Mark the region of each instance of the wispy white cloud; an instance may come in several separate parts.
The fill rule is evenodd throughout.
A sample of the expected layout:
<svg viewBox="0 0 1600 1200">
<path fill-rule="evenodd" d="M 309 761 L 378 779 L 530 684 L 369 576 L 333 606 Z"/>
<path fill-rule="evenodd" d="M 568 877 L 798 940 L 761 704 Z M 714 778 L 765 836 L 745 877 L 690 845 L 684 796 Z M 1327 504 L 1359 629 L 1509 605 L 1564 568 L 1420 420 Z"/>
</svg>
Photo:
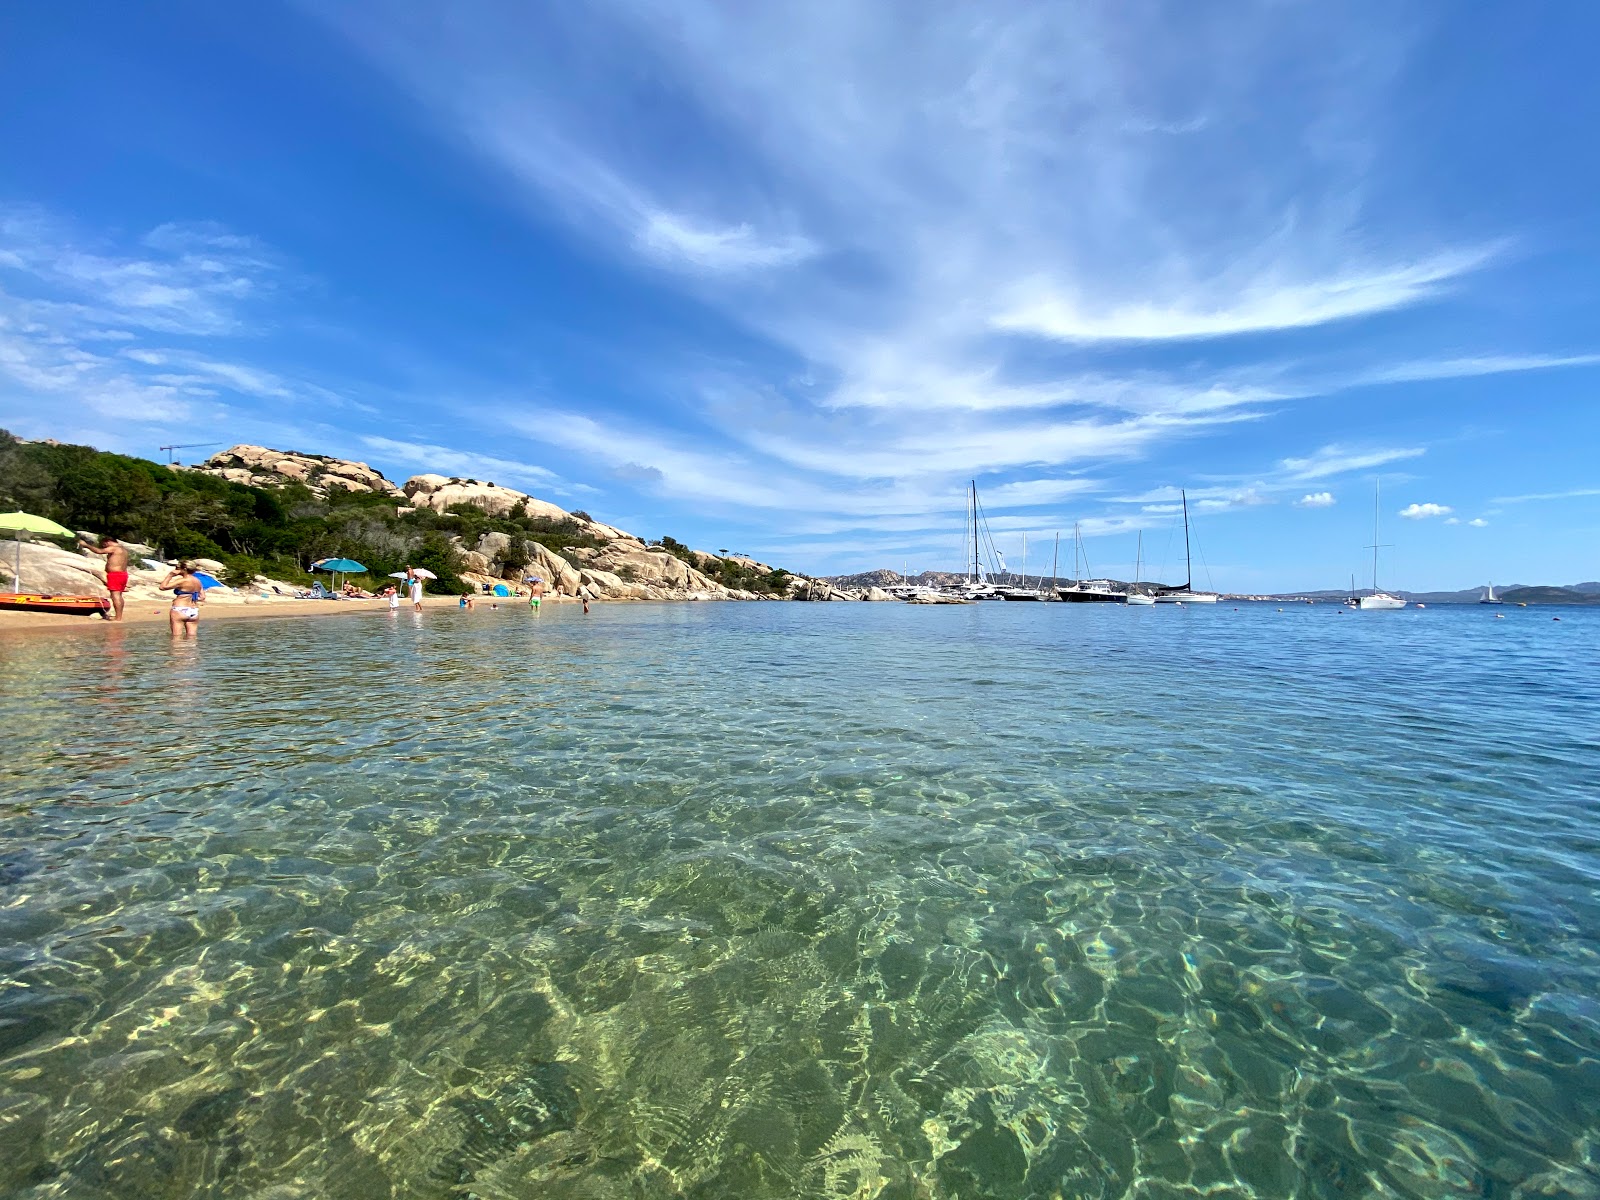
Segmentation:
<svg viewBox="0 0 1600 1200">
<path fill-rule="evenodd" d="M 0 412 L 14 422 L 19 412 L 47 405 L 57 422 L 77 413 L 94 414 L 96 425 L 137 429 L 134 445 L 156 440 L 145 427 L 199 422 L 238 430 L 241 420 L 261 428 L 273 407 L 303 402 L 340 403 L 340 398 L 309 382 L 292 380 L 247 359 L 259 328 L 269 324 L 286 275 L 275 255 L 255 241 L 211 224 L 164 224 L 137 238 L 114 239 L 82 231 L 68 221 L 36 209 L 0 209 Z M 125 444 L 129 434 L 118 434 L 113 444 Z"/>
<path fill-rule="evenodd" d="M 1386 384 L 1421 382 L 1600 365 L 1600 354 L 1562 355 L 1488 355 L 1471 357 L 1413 361 L 1386 365 L 1355 373 L 1340 384 L 1341 388 Z"/>
<path fill-rule="evenodd" d="M 366 434 L 360 438 L 361 443 L 387 460 L 421 468 L 425 471 L 511 484 L 521 484 L 555 490 L 561 483 L 560 477 L 543 466 L 455 449 L 435 444 L 414 442 Z"/>
<path fill-rule="evenodd" d="M 626 265 L 681 270 L 685 292 L 761 338 L 764 350 L 743 367 L 756 391 L 775 393 L 783 419 L 765 419 L 773 404 L 728 404 L 723 380 L 701 397 L 701 416 L 749 479 L 714 485 L 731 496 L 789 493 L 762 481 L 764 461 L 804 479 L 915 480 L 941 492 L 962 474 L 1135 461 L 1177 441 L 1214 432 L 1309 390 L 1263 370 L 1112 366 L 1084 355 L 1124 343 L 1190 341 L 1320 327 L 1433 302 L 1492 264 L 1503 247 L 1478 237 L 1422 240 L 1380 227 L 1362 207 L 1367 122 L 1392 78 L 1407 31 L 1378 19 L 1359 27 L 1303 6 L 1257 8 L 1252 38 L 1236 38 L 1232 21 L 1194 8 L 1176 17 L 1135 8 L 931 4 L 911 10 L 831 1 L 734 7 L 707 0 L 605 2 L 572 11 L 491 4 L 466 14 L 404 0 L 391 6 L 312 9 L 410 90 L 436 126 L 511 180 L 539 221 L 559 220 Z M 629 459 L 664 478 L 713 475 L 679 451 Z M 616 457 L 569 423 L 543 433 Z"/>
<path fill-rule="evenodd" d="M 1493 503 L 1517 503 L 1547 501 L 1586 497 L 1600 496 L 1600 487 L 1582 487 L 1560 491 L 1499 497 L 1494 498 Z"/>
<path fill-rule="evenodd" d="M 1294 457 L 1281 459 L 1279 466 L 1290 482 L 1308 482 L 1354 471 L 1366 470 L 1423 455 L 1427 451 L 1420 447 L 1359 449 L 1338 444 L 1330 444 L 1305 457 Z"/>
<path fill-rule="evenodd" d="M 36 295 L 42 312 L 69 310 L 82 318 L 118 325 L 185 334 L 216 334 L 239 329 L 241 306 L 275 289 L 279 268 L 273 257 L 257 244 L 210 224 L 161 226 L 145 235 L 135 249 L 98 244 L 46 213 L 32 209 L 0 210 L 0 266 L 57 295 Z"/>
<path fill-rule="evenodd" d="M 1428 519 L 1440 517 L 1448 517 L 1453 511 L 1451 506 L 1428 502 L 1426 503 L 1413 503 L 1399 511 L 1398 515 L 1403 518 L 1415 520 Z"/>
<path fill-rule="evenodd" d="M 1105 309 L 1085 295 L 1065 295 L 1044 280 L 1023 286 L 1013 304 L 992 318 L 995 328 L 1069 342 L 1194 340 L 1311 327 L 1411 306 L 1437 296 L 1450 281 L 1489 262 L 1493 254 L 1487 248 L 1436 256 L 1414 264 L 1305 281 L 1276 279 L 1208 280 L 1198 286 L 1196 296 L 1164 305 L 1143 302 Z"/>
<path fill-rule="evenodd" d="M 1333 506 L 1336 502 L 1334 495 L 1328 491 L 1322 491 L 1307 494 L 1295 503 L 1297 507 L 1310 508 L 1321 508 Z"/>
<path fill-rule="evenodd" d="M 1485 527 L 1490 523 L 1482 518 L 1474 518 L 1467 522 L 1470 527 L 1480 528 Z"/>
<path fill-rule="evenodd" d="M 780 266 L 799 261 L 813 252 L 813 247 L 805 238 L 797 236 L 764 239 L 747 223 L 721 228 L 698 227 L 681 218 L 657 212 L 649 217 L 639 235 L 640 244 L 650 253 L 671 264 L 681 264 L 713 271 L 735 271 Z"/>
</svg>

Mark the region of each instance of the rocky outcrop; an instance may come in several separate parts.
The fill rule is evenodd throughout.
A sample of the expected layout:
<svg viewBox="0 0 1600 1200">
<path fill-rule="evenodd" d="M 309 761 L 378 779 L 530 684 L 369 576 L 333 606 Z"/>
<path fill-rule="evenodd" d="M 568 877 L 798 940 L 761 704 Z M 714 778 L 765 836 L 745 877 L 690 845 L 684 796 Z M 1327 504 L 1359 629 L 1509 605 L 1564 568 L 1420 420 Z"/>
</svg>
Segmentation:
<svg viewBox="0 0 1600 1200">
<path fill-rule="evenodd" d="M 407 502 L 417 508 L 428 508 L 441 512 L 456 504 L 470 504 L 493 516 L 502 517 L 510 515 L 520 506 L 526 516 L 551 520 L 565 520 L 571 516 L 559 506 L 507 487 L 433 474 L 420 474 L 407 479 L 403 490 Z"/>
<path fill-rule="evenodd" d="M 337 488 L 352 492 L 385 494 L 403 502 L 405 495 L 398 486 L 365 463 L 318 455 L 279 451 L 255 445 L 240 444 L 210 457 L 202 463 L 187 469 L 217 476 L 250 486 L 273 487 L 293 482 L 303 484 L 318 496 L 326 496 L 330 489 Z"/>
<path fill-rule="evenodd" d="M 24 543 L 21 548 L 20 588 L 15 567 L 18 553 L 13 542 L 0 543 L 0 589 L 42 594 L 106 596 L 104 560 L 81 552 L 67 551 L 46 543 Z M 205 602 L 228 605 L 293 599 L 298 589 L 295 585 L 258 576 L 251 588 L 237 589 L 226 587 L 207 589 Z M 165 563 L 150 568 L 141 556 L 130 561 L 129 582 L 127 603 L 170 602 L 171 594 L 159 590 L 170 569 Z M 221 563 L 199 558 L 193 565 L 220 576 Z"/>
<path fill-rule="evenodd" d="M 801 579 L 799 587 L 794 589 L 791 594 L 794 599 L 808 601 L 853 601 L 860 597 L 834 587 L 825 581 L 813 579 Z"/>
<path fill-rule="evenodd" d="M 410 477 L 401 488 L 364 463 L 240 444 L 190 469 L 264 488 L 300 482 L 322 497 L 335 488 L 381 494 L 395 501 L 398 514 L 424 508 L 443 513 L 455 505 L 468 504 L 496 518 L 530 518 L 562 534 L 560 553 L 535 539 L 525 540 L 496 530 L 483 534 L 474 545 L 455 542 L 464 573 L 478 583 L 504 581 L 520 585 L 529 575 L 542 578 L 553 593 L 595 599 L 759 599 L 767 597 L 722 585 L 715 577 L 725 561 L 757 573 L 772 574 L 773 568 L 745 555 L 714 555 L 673 544 L 674 553 L 617 528 L 517 490 L 493 483 L 429 473 Z M 788 586 L 788 597 L 821 600 L 858 599 L 825 583 L 792 576 Z"/>
<path fill-rule="evenodd" d="M 877 602 L 890 601 L 894 601 L 895 597 L 881 588 L 874 586 L 865 589 L 865 593 L 862 597 L 863 600 Z"/>
</svg>

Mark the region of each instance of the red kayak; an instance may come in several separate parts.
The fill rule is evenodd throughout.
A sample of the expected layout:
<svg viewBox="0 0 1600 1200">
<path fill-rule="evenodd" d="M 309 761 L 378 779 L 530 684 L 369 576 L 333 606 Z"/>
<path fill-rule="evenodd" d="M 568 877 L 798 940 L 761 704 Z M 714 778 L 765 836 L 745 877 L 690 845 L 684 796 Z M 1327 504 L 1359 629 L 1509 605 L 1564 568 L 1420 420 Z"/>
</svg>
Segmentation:
<svg viewBox="0 0 1600 1200">
<path fill-rule="evenodd" d="M 111 606 L 109 598 L 83 595 L 56 595 L 13 593 L 0 593 L 0 610 L 5 610 L 88 616 L 108 614 Z"/>
</svg>

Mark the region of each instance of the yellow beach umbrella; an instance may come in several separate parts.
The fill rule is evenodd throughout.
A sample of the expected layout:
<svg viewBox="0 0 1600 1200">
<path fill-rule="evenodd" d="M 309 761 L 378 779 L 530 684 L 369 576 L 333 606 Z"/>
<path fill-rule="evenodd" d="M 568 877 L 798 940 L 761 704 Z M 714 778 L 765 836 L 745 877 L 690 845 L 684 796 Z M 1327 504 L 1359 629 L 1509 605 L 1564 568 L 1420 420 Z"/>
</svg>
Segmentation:
<svg viewBox="0 0 1600 1200">
<path fill-rule="evenodd" d="M 38 534 L 55 537 L 74 537 L 74 532 L 49 519 L 19 511 L 0 513 L 0 531 L 8 531 L 13 533 L 16 545 L 13 588 L 21 592 L 20 567 L 20 548 L 23 534 Z"/>
</svg>

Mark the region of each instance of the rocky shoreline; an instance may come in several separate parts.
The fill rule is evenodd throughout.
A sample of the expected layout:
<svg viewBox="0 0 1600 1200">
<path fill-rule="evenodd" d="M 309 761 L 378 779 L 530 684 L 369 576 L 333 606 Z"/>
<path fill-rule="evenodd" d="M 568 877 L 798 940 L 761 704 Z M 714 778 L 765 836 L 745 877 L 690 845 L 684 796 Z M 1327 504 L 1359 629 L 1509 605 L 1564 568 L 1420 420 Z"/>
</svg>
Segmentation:
<svg viewBox="0 0 1600 1200">
<path fill-rule="evenodd" d="M 274 494 L 286 506 L 311 502 L 327 513 L 330 502 L 345 506 L 337 511 L 370 511 L 389 527 L 427 515 L 429 529 L 457 518 L 442 529 L 454 577 L 481 594 L 500 585 L 517 592 L 530 575 L 542 579 L 552 596 L 591 601 L 730 601 L 734 600 L 885 601 L 895 598 L 876 586 L 851 587 L 786 571 L 748 557 L 695 550 L 666 536 L 654 542 L 528 493 L 491 482 L 434 473 L 417 474 L 399 484 L 364 462 L 240 443 L 191 466 L 169 465 L 172 471 L 205 475 Z M 103 561 L 84 552 L 33 541 L 22 546 L 20 581 L 10 552 L 0 557 L 0 587 L 43 594 L 105 596 Z M 233 585 L 209 591 L 208 603 L 224 605 L 303 603 L 304 586 L 261 572 L 266 562 L 250 567 L 190 553 L 196 566 Z M 125 539 L 131 557 L 128 602 L 133 605 L 167 598 L 157 588 L 173 556 Z M 91 538 L 103 530 L 80 530 Z"/>
</svg>

